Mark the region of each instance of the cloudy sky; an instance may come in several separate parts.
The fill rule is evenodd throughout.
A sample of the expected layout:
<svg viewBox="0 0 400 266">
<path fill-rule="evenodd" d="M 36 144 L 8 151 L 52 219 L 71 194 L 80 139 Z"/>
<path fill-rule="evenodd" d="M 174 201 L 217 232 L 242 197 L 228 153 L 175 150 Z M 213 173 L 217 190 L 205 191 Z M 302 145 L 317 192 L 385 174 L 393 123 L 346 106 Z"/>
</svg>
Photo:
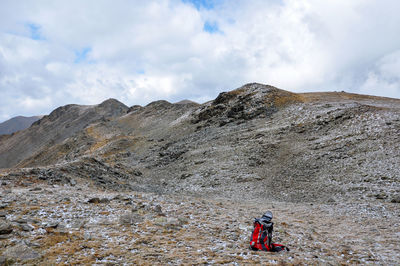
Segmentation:
<svg viewBox="0 0 400 266">
<path fill-rule="evenodd" d="M 96 104 L 108 98 L 115 98 L 130 106 L 136 104 L 144 105 L 155 100 L 164 99 L 173 102 L 186 99 L 202 102 L 215 98 L 219 92 L 233 89 L 249 82 L 260 82 L 295 92 L 312 91 L 343 91 L 400 98 L 400 1 L 394 0 L 205 0 L 38 0 L 16 1 L 0 0 L 0 121 L 19 115 L 32 115 L 47 114 L 56 107 L 70 103 L 85 104 Z"/>
</svg>

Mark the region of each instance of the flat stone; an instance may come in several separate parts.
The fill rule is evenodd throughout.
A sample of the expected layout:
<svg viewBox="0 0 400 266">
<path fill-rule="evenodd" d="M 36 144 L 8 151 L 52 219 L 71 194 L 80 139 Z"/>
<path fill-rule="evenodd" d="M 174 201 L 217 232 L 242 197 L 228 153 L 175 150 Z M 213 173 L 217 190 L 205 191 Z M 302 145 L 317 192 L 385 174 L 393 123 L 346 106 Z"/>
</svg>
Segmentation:
<svg viewBox="0 0 400 266">
<path fill-rule="evenodd" d="M 36 259 L 40 257 L 41 255 L 37 252 L 25 244 L 18 244 L 18 245 L 8 248 L 3 254 L 3 255 L 6 259 L 10 259 L 23 260 L 21 261 Z"/>
<path fill-rule="evenodd" d="M 57 228 L 59 224 L 60 223 L 56 221 L 54 222 L 49 222 L 44 226 L 47 228 Z"/>
<path fill-rule="evenodd" d="M 32 225 L 28 224 L 21 224 L 20 227 L 23 231 L 29 232 L 34 230 L 34 227 Z"/>
<path fill-rule="evenodd" d="M 84 227 L 87 222 L 88 221 L 81 219 L 77 219 L 79 220 L 75 220 L 71 225 L 71 228 L 80 229 Z"/>
<path fill-rule="evenodd" d="M 42 191 L 42 188 L 38 187 L 36 187 L 34 188 L 28 190 L 34 192 L 41 191 Z"/>
<path fill-rule="evenodd" d="M 13 231 L 12 225 L 9 223 L 4 221 L 0 221 L 0 235 L 9 234 Z"/>
<path fill-rule="evenodd" d="M 143 221 L 143 217 L 135 213 L 126 213 L 120 216 L 120 223 L 126 225 L 130 225 L 141 222 Z"/>
<path fill-rule="evenodd" d="M 167 218 L 165 217 L 158 217 L 154 219 L 154 223 L 157 225 L 164 226 L 167 221 Z"/>
<path fill-rule="evenodd" d="M 4 239 L 8 239 L 12 237 L 12 234 L 1 234 L 0 236 L 0 240 Z"/>
<path fill-rule="evenodd" d="M 21 218 L 21 219 L 14 220 L 14 222 L 21 224 L 26 224 L 27 223 L 27 219 L 25 219 Z"/>
</svg>

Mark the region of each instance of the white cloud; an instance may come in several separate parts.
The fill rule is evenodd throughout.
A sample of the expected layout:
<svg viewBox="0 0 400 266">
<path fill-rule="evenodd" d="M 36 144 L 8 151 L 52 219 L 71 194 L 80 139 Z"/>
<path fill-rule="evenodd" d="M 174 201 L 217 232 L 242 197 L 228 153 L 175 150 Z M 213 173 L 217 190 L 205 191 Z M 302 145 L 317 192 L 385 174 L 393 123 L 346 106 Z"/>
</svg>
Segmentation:
<svg viewBox="0 0 400 266">
<path fill-rule="evenodd" d="M 0 7 L 0 120 L 17 115 L 32 115 L 48 113 L 57 106 L 70 103 L 93 104 L 111 97 L 119 99 L 129 105 L 146 104 L 151 101 L 161 99 L 176 101 L 186 98 L 199 101 L 212 99 L 221 91 L 233 89 L 247 82 L 262 82 L 293 91 L 342 90 L 400 98 L 399 78 L 400 18 L 397 13 L 400 8 L 400 2 L 392 0 L 317 1 L 277 0 L 215 1 L 214 8 L 198 8 L 187 1 L 172 0 L 150 1 L 107 1 L 103 0 L 81 1 L 1 1 Z M 208 32 L 203 29 L 206 22 L 218 29 Z"/>
<path fill-rule="evenodd" d="M 373 69 L 368 72 L 367 78 L 361 86 L 360 89 L 360 93 L 367 94 L 390 97 L 399 98 L 400 88 L 400 50 L 398 50 L 391 54 L 385 56 L 376 63 Z"/>
</svg>

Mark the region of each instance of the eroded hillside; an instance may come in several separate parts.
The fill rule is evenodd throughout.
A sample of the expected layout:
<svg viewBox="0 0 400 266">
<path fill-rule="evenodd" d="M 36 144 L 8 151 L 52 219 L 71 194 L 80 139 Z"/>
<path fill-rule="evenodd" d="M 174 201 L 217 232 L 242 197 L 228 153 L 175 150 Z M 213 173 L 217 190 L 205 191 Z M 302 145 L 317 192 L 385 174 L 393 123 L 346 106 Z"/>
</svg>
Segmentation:
<svg viewBox="0 0 400 266">
<path fill-rule="evenodd" d="M 49 167 L 54 171 L 61 171 L 65 176 L 77 174 L 72 170 L 76 164 L 83 164 L 92 157 L 119 173 L 130 176 L 132 172 L 141 172 L 140 178 L 128 178 L 121 186 L 155 192 L 189 192 L 213 195 L 247 197 L 252 190 L 260 197 L 296 202 L 307 201 L 377 200 L 390 201 L 398 196 L 399 191 L 398 180 L 400 173 L 398 165 L 400 158 L 400 123 L 399 100 L 342 93 L 295 94 L 260 84 L 250 84 L 236 90 L 221 94 L 213 101 L 200 105 L 192 103 L 182 104 L 172 104 L 165 101 L 154 102 L 144 107 L 123 108 L 111 118 L 87 124 L 70 137 L 55 145 L 53 141 L 38 150 L 34 155 L 20 162 L 17 166 L 32 167 Z M 96 173 L 96 167 L 89 167 L 89 171 Z M 88 121 L 72 114 L 79 121 Z M 46 125 L 37 124 L 38 130 Z M 114 178 L 111 171 L 109 177 Z"/>
</svg>

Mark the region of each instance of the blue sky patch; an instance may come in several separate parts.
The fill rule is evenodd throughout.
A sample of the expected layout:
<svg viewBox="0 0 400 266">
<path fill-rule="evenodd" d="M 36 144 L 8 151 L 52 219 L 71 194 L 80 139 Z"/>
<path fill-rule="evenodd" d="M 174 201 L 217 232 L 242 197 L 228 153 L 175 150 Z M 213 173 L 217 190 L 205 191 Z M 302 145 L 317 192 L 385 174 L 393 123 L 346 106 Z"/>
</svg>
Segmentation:
<svg viewBox="0 0 400 266">
<path fill-rule="evenodd" d="M 221 33 L 221 32 L 219 28 L 217 22 L 206 21 L 204 24 L 203 29 L 205 31 L 211 33 Z"/>
<path fill-rule="evenodd" d="M 42 36 L 40 31 L 41 27 L 40 25 L 32 23 L 28 23 L 27 26 L 29 30 L 30 36 L 31 39 L 36 40 L 44 40 L 43 36 Z"/>
<path fill-rule="evenodd" d="M 214 5 L 217 0 L 182 0 L 183 3 L 189 3 L 193 5 L 199 10 L 202 8 L 208 9 L 213 9 L 214 7 Z"/>
<path fill-rule="evenodd" d="M 91 49 L 90 47 L 86 47 L 80 50 L 75 50 L 75 58 L 74 63 L 79 63 L 86 60 L 87 58 L 88 53 L 92 50 Z"/>
</svg>

